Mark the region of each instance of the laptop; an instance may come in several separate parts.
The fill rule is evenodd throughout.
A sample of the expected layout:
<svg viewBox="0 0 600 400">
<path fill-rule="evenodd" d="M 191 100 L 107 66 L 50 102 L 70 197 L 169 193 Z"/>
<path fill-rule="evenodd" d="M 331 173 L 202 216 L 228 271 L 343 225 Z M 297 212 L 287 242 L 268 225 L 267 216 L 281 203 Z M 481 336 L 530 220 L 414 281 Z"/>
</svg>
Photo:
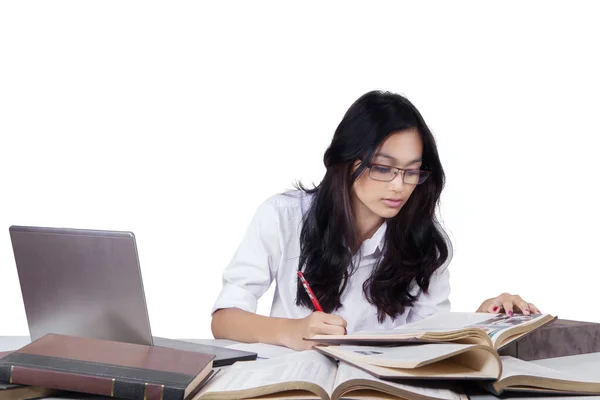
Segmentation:
<svg viewBox="0 0 600 400">
<path fill-rule="evenodd" d="M 54 333 L 95 338 L 139 344 L 167 347 L 214 354 L 213 366 L 218 367 L 257 358 L 256 353 L 184 341 L 152 336 L 141 274 L 135 237 L 132 232 L 23 226 L 11 226 L 9 229 L 30 335 L 32 341 L 48 333 Z"/>
</svg>

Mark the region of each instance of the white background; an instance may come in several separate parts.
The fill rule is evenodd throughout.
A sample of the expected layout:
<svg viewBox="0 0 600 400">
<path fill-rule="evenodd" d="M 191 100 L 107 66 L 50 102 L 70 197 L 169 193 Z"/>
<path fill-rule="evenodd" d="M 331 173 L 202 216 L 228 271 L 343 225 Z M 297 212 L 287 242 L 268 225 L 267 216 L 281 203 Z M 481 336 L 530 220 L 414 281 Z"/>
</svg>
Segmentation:
<svg viewBox="0 0 600 400">
<path fill-rule="evenodd" d="M 153 334 L 174 337 L 210 337 L 210 309 L 220 289 L 221 270 L 228 264 L 258 204 L 272 194 L 291 188 L 294 181 L 318 182 L 323 174 L 322 155 L 345 111 L 357 97 L 372 89 L 388 89 L 408 96 L 421 111 L 437 139 L 448 182 L 442 198 L 443 221 L 454 242 L 455 256 L 451 265 L 452 302 L 454 311 L 474 311 L 483 299 L 508 291 L 520 294 L 546 312 L 565 318 L 600 321 L 596 298 L 598 270 L 597 245 L 600 214 L 597 204 L 600 88 L 599 25 L 591 2 L 503 2 L 496 5 L 480 2 L 226 2 L 98 1 L 0 2 L 0 305 L 0 334 L 29 334 L 7 227 L 14 224 L 134 231 L 137 238 Z M 271 297 L 262 297 L 258 311 L 268 315 Z"/>
</svg>

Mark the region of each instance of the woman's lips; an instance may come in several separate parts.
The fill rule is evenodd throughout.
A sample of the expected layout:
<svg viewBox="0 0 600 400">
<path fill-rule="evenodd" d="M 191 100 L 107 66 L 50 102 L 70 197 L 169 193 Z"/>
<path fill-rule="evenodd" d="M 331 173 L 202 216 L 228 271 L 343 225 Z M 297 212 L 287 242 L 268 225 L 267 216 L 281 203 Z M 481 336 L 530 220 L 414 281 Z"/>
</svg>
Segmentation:
<svg viewBox="0 0 600 400">
<path fill-rule="evenodd" d="M 401 206 L 403 202 L 403 200 L 401 199 L 383 199 L 383 202 L 388 206 L 392 208 L 397 208 Z"/>
</svg>

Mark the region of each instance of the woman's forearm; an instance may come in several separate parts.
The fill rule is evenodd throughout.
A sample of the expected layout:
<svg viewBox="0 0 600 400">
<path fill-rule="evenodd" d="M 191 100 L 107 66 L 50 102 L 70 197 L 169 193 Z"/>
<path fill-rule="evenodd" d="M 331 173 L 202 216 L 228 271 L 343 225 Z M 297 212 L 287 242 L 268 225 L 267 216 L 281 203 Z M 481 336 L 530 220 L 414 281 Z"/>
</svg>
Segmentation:
<svg viewBox="0 0 600 400">
<path fill-rule="evenodd" d="M 283 318 L 268 317 L 259 315 L 235 308 L 227 308 L 216 311 L 213 315 L 211 326 L 213 336 L 217 339 L 226 339 L 248 343 L 255 343 L 257 342 L 276 345 L 286 345 L 286 336 L 296 320 Z"/>
</svg>

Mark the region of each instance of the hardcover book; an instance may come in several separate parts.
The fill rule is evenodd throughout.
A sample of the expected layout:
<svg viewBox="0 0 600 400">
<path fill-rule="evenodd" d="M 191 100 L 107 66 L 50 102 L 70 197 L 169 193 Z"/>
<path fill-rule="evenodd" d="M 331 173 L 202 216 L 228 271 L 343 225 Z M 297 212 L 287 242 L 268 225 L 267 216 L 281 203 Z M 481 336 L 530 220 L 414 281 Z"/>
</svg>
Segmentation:
<svg viewBox="0 0 600 400">
<path fill-rule="evenodd" d="M 181 400 L 191 397 L 212 372 L 212 362 L 214 355 L 173 349 L 97 339 L 54 334 L 48 334 L 19 349 L 14 351 L 0 359 L 0 383 L 26 385 L 30 386 L 132 399 Z"/>
</svg>

